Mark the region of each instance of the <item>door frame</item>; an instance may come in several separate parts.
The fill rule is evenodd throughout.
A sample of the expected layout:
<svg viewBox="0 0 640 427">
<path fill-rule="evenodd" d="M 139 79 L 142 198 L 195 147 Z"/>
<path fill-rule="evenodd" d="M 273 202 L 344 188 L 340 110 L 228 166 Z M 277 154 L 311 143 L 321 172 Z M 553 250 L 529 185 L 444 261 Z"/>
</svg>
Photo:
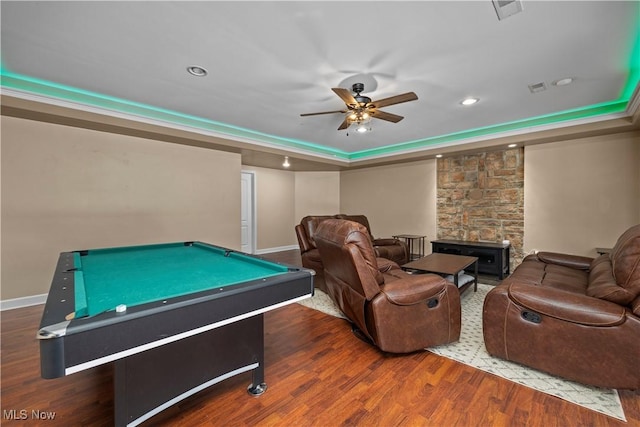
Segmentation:
<svg viewBox="0 0 640 427">
<path fill-rule="evenodd" d="M 257 250 L 257 235 L 256 206 L 257 206 L 256 175 L 255 171 L 249 171 L 241 170 L 241 181 L 244 176 L 248 177 L 249 186 L 249 190 L 245 197 L 244 201 L 247 205 L 250 213 L 249 230 L 249 235 L 248 240 L 251 247 L 250 253 L 254 254 Z M 241 199 L 243 196 L 241 193 Z M 241 221 L 242 223 L 242 216 Z"/>
</svg>

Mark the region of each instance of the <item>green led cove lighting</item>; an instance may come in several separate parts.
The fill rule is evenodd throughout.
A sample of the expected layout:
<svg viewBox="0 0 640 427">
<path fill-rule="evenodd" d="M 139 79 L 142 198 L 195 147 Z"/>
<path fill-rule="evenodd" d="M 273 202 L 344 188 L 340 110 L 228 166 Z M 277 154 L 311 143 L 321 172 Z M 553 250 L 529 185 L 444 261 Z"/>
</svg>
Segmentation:
<svg viewBox="0 0 640 427">
<path fill-rule="evenodd" d="M 349 154 L 343 151 L 303 141 L 275 136 L 199 117 L 107 95 L 101 94 L 11 72 L 2 66 L 0 73 L 2 87 L 41 96 L 99 108 L 125 114 L 203 130 L 223 135 L 241 138 L 251 141 L 261 142 L 269 144 L 282 145 L 292 148 L 300 148 L 319 153 L 327 154 L 347 159 Z"/>
<path fill-rule="evenodd" d="M 285 138 L 182 113 L 93 92 L 11 72 L 0 64 L 1 87 L 8 89 L 74 103 L 176 125 L 197 129 L 222 136 L 289 148 L 305 150 L 347 161 L 358 160 L 410 151 L 416 151 L 430 147 L 498 134 L 565 122 L 624 112 L 640 80 L 640 29 L 635 37 L 634 44 L 629 61 L 627 79 L 618 99 L 609 102 L 517 121 L 489 126 L 438 136 L 354 152 L 349 152 L 295 139 Z"/>
<path fill-rule="evenodd" d="M 557 113 L 496 125 L 479 128 L 433 137 L 398 144 L 391 146 L 375 148 L 351 153 L 349 157 L 352 160 L 360 160 L 368 157 L 394 153 L 399 151 L 416 150 L 423 148 L 429 145 L 439 145 L 487 136 L 507 132 L 512 132 L 522 129 L 548 125 L 572 120 L 583 119 L 603 115 L 625 112 L 628 101 L 615 101 L 613 102 Z"/>
</svg>

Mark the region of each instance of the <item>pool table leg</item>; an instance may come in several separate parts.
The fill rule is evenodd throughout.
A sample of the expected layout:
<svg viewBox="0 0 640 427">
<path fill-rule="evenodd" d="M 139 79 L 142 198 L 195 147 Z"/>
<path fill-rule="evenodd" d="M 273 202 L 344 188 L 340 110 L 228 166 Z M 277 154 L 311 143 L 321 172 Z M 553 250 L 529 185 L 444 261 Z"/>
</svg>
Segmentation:
<svg viewBox="0 0 640 427">
<path fill-rule="evenodd" d="M 259 323 L 260 327 L 260 342 L 254 347 L 257 352 L 255 361 L 258 363 L 258 367 L 252 371 L 252 383 L 248 386 L 247 391 L 251 395 L 257 397 L 264 393 L 268 387 L 265 382 L 264 365 L 264 314 L 260 314 L 256 316 L 260 318 L 256 325 Z"/>
<path fill-rule="evenodd" d="M 262 394 L 266 391 L 267 387 L 266 383 L 263 382 L 256 385 L 252 384 L 247 388 L 247 392 L 251 395 L 256 397 L 261 395 Z"/>
</svg>

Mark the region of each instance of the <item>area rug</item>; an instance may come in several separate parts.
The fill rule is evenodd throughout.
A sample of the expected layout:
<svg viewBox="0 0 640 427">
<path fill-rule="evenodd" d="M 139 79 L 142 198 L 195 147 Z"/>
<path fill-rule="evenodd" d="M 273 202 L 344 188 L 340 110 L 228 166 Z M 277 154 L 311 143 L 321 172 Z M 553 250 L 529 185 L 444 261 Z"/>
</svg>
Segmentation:
<svg viewBox="0 0 640 427">
<path fill-rule="evenodd" d="M 462 318 L 461 336 L 459 342 L 426 349 L 429 351 L 536 390 L 626 422 L 620 399 L 616 390 L 592 387 L 562 379 L 527 367 L 490 356 L 485 349 L 482 331 L 482 306 L 485 296 L 492 286 L 479 284 L 477 292 L 469 290 L 461 296 Z M 298 302 L 300 304 L 336 317 L 345 317 L 326 293 L 316 289 L 314 297 Z"/>
</svg>

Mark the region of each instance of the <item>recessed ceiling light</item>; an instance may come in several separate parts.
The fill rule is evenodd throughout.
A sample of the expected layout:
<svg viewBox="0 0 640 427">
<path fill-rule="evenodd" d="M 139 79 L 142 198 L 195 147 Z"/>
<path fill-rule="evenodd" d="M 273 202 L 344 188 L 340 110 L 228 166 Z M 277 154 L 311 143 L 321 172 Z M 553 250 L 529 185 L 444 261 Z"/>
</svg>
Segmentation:
<svg viewBox="0 0 640 427">
<path fill-rule="evenodd" d="M 461 104 L 465 106 L 469 106 L 474 104 L 478 102 L 479 100 L 478 98 L 474 98 L 470 97 L 471 98 L 467 98 L 462 101 L 461 100 Z"/>
<path fill-rule="evenodd" d="M 187 66 L 187 71 L 194 76 L 198 77 L 202 77 L 207 76 L 208 72 L 205 68 L 198 66 L 189 66 L 188 68 Z"/>
<path fill-rule="evenodd" d="M 444 156 L 442 154 L 438 154 L 434 157 L 438 158 L 442 158 Z"/>
<path fill-rule="evenodd" d="M 511 143 L 513 144 L 509 144 L 508 147 L 509 148 L 513 148 L 517 147 L 517 144 L 515 143 Z"/>
<path fill-rule="evenodd" d="M 570 77 L 566 78 L 560 79 L 552 83 L 556 86 L 562 86 L 570 84 L 574 81 L 574 79 Z"/>
<path fill-rule="evenodd" d="M 288 156 L 285 156 L 284 161 L 282 165 L 283 167 L 288 168 L 290 167 L 290 164 Z"/>
</svg>

